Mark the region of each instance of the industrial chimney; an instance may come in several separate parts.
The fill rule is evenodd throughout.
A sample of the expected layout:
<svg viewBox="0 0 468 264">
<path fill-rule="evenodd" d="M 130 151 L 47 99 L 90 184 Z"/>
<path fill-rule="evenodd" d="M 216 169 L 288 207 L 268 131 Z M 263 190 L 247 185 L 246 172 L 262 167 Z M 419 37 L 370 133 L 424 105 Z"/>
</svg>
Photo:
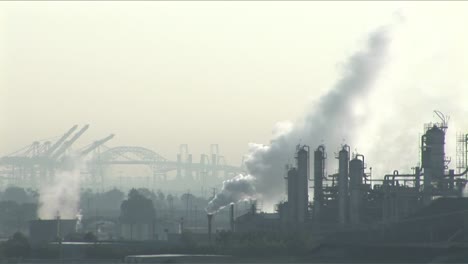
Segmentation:
<svg viewBox="0 0 468 264">
<path fill-rule="evenodd" d="M 210 245 L 211 243 L 212 227 L 212 222 L 213 214 L 209 213 L 207 214 L 208 224 L 208 241 Z"/>
<path fill-rule="evenodd" d="M 231 232 L 234 232 L 235 227 L 233 226 L 235 225 L 234 222 L 234 206 L 233 202 L 230 206 L 230 226 Z"/>
</svg>

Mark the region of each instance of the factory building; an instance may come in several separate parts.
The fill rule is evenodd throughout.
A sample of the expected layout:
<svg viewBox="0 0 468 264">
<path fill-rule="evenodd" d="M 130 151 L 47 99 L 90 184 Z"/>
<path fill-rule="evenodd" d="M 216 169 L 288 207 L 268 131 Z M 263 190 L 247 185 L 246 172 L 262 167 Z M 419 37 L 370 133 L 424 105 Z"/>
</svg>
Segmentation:
<svg viewBox="0 0 468 264">
<path fill-rule="evenodd" d="M 306 230 L 313 233 L 336 232 L 367 229 L 381 225 L 395 224 L 409 217 L 413 217 L 430 206 L 439 198 L 461 198 L 467 181 L 467 174 L 468 170 L 465 163 L 464 170 L 456 174 L 454 170 L 448 169 L 449 160 L 445 156 L 445 138 L 447 126 L 447 119 L 440 112 L 436 112 L 443 122 L 426 124 L 421 138 L 420 151 L 421 155 L 420 162 L 412 168 L 412 173 L 401 173 L 397 170 L 382 177 L 373 177 L 371 168 L 368 170 L 364 155 L 350 152 L 350 146 L 346 145 L 341 146 L 336 156 L 337 162 L 337 173 L 326 175 L 327 155 L 325 145 L 318 146 L 314 151 L 313 164 L 313 185 L 310 189 L 313 190 L 313 199 L 309 201 L 309 147 L 297 145 L 295 158 L 296 162 L 295 166 L 288 167 L 286 175 L 287 195 L 287 200 L 278 204 L 277 209 L 277 214 L 268 215 L 255 212 L 251 212 L 238 218 L 236 222 L 236 231 L 269 230 L 273 232 Z M 468 141 L 462 143 L 467 145 Z"/>
<path fill-rule="evenodd" d="M 61 241 L 70 234 L 76 232 L 77 219 L 61 219 L 57 218 L 52 220 L 33 220 L 29 222 L 29 234 L 30 240 L 33 245 L 42 244 Z"/>
</svg>

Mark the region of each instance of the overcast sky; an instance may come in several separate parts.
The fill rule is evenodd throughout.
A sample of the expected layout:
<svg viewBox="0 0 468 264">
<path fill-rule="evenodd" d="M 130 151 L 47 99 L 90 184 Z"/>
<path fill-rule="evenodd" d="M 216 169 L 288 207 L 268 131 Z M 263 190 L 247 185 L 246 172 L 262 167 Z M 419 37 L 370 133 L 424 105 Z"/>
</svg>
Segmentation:
<svg viewBox="0 0 468 264">
<path fill-rule="evenodd" d="M 348 2 L 229 1 L 187 2 L 101 2 L 54 1 L 50 2 L 0 2 L 0 154 L 6 154 L 37 140 L 60 135 L 75 124 L 90 124 L 90 129 L 77 143 L 77 148 L 112 133 L 117 135 L 107 146 L 130 145 L 147 147 L 170 159 L 174 159 L 180 143 L 188 143 L 192 154 L 208 153 L 210 143 L 217 143 L 230 164 L 238 165 L 250 142 L 268 144 L 275 122 L 299 119 L 310 105 L 329 89 L 340 76 L 343 62 L 362 46 L 369 32 L 382 25 L 399 23 L 393 37 L 390 58 L 368 101 L 368 123 L 363 124 L 362 145 L 352 147 L 375 154 L 375 146 L 392 146 L 391 158 L 401 151 L 417 156 L 418 138 L 423 122 L 434 121 L 432 110 L 438 109 L 452 116 L 453 130 L 468 130 L 467 110 L 468 32 L 468 2 Z"/>
</svg>

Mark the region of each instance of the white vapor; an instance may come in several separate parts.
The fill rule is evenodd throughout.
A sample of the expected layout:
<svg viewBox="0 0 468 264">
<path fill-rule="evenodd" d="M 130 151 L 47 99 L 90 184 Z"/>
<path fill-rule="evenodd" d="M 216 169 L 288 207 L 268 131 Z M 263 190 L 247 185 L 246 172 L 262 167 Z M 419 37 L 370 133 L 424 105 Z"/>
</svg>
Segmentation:
<svg viewBox="0 0 468 264">
<path fill-rule="evenodd" d="M 207 213 L 214 213 L 219 210 L 232 203 L 235 203 L 242 200 L 254 198 L 256 194 L 255 185 L 255 178 L 250 175 L 244 175 L 240 174 L 233 178 L 225 181 L 223 184 L 222 191 L 215 196 L 216 198 L 212 199 L 209 203 L 206 209 Z"/>
<path fill-rule="evenodd" d="M 388 27 L 381 27 L 369 35 L 366 41 L 366 47 L 362 50 L 357 52 L 348 59 L 343 70 L 342 76 L 332 88 L 325 94 L 307 111 L 303 120 L 292 124 L 281 123 L 275 130 L 275 134 L 269 145 L 250 143 L 245 163 L 250 176 L 242 178 L 238 176 L 236 180 L 225 181 L 222 190 L 210 202 L 210 210 L 214 212 L 235 201 L 231 199 L 224 199 L 225 196 L 236 197 L 232 192 L 231 185 L 235 183 L 237 187 L 241 186 L 249 190 L 256 190 L 254 196 L 263 200 L 264 205 L 271 207 L 278 200 L 278 196 L 283 193 L 285 189 L 284 184 L 285 166 L 293 157 L 296 144 L 306 144 L 314 148 L 323 142 L 332 149 L 339 147 L 343 140 L 348 144 L 353 144 L 358 125 L 364 121 L 364 115 L 356 111 L 356 105 L 361 105 L 361 108 L 366 108 L 366 96 L 376 81 L 385 63 L 388 45 L 390 41 Z M 248 199 L 248 192 L 242 191 L 241 199 Z M 245 182 L 241 185 L 239 181 Z"/>
<path fill-rule="evenodd" d="M 39 191 L 39 202 L 38 215 L 40 219 L 53 219 L 59 216 L 63 219 L 75 219 L 79 212 L 80 190 L 80 158 L 73 156 L 65 156 L 56 171 L 52 183 L 42 187 Z"/>
</svg>

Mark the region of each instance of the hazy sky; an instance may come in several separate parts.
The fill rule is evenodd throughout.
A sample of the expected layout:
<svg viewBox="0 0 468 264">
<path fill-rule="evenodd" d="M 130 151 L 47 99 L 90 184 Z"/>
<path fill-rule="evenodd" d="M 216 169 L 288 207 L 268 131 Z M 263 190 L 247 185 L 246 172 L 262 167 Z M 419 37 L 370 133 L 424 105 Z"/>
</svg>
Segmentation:
<svg viewBox="0 0 468 264">
<path fill-rule="evenodd" d="M 117 135 L 107 146 L 130 145 L 145 146 L 173 160 L 180 144 L 187 143 L 193 154 L 208 153 L 210 143 L 218 143 L 229 163 L 237 165 L 246 151 L 248 142 L 268 143 L 275 123 L 284 120 L 295 120 L 301 117 L 309 106 L 331 87 L 340 75 L 342 63 L 362 45 L 368 33 L 379 26 L 402 20 L 393 37 L 391 54 L 385 72 L 377 83 L 368 106 L 369 123 L 363 124 L 362 145 L 356 148 L 374 153 L 378 140 L 400 151 L 413 143 L 407 152 L 414 156 L 423 122 L 432 121 L 432 110 L 439 109 L 450 115 L 460 129 L 468 130 L 468 123 L 460 120 L 467 112 L 468 30 L 468 2 L 343 2 L 233 1 L 183 2 L 100 2 L 0 2 L 0 154 L 7 154 L 36 140 L 60 135 L 74 124 L 91 124 L 90 129 L 76 145 L 82 146 L 113 133 Z M 404 143 L 393 142 L 404 137 Z M 411 131 L 405 132 L 412 121 Z M 357 105 L 356 111 L 365 111 Z"/>
</svg>

